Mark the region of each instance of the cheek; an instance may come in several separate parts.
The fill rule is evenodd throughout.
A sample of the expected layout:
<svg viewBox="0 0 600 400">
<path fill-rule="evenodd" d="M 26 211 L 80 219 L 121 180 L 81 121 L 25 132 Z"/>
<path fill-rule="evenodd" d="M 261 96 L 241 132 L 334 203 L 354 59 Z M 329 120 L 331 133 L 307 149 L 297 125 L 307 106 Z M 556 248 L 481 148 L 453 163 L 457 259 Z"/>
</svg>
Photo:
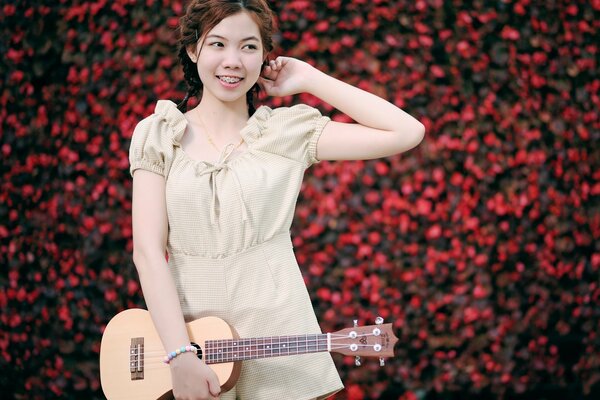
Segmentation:
<svg viewBox="0 0 600 400">
<path fill-rule="evenodd" d="M 202 61 L 197 63 L 197 67 L 198 73 L 201 79 L 202 80 L 214 75 L 214 72 L 218 66 L 213 63 L 210 62 L 210 60 L 204 60 Z"/>
<path fill-rule="evenodd" d="M 253 72 L 252 73 L 252 74 L 257 76 L 261 74 L 260 73 L 262 69 L 262 64 L 263 62 L 261 57 L 254 57 L 250 60 L 249 61 L 248 66 L 248 70 Z"/>
</svg>

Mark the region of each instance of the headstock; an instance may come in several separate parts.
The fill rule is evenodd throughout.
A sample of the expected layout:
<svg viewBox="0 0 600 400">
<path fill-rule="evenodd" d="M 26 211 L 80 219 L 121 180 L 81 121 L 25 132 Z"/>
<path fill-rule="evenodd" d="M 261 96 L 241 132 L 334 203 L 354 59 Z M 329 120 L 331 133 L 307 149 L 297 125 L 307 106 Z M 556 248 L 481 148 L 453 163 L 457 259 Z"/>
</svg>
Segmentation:
<svg viewBox="0 0 600 400">
<path fill-rule="evenodd" d="M 356 357 L 355 364 L 360 367 L 361 364 L 360 357 L 380 357 L 380 366 L 384 365 L 384 357 L 394 357 L 394 346 L 398 339 L 393 332 L 391 323 L 383 324 L 383 318 L 377 316 L 376 325 L 370 325 L 361 327 L 357 326 L 357 320 L 354 320 L 354 327 L 340 330 L 330 334 L 331 338 L 331 351 Z"/>
</svg>

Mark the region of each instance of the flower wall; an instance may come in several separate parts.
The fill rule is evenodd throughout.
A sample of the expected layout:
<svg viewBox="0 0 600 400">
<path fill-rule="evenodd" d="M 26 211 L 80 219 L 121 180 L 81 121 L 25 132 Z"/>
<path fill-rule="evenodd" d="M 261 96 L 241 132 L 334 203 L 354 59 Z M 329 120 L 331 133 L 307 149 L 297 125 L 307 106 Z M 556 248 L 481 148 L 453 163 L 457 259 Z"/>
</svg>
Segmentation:
<svg viewBox="0 0 600 400">
<path fill-rule="evenodd" d="M 422 121 L 428 130 L 420 147 L 398 156 L 373 161 L 323 162 L 308 170 L 292 230 L 297 256 L 324 331 L 348 327 L 355 318 L 368 325 L 379 315 L 392 322 L 399 340 L 395 356 L 381 369 L 375 359 L 355 368 L 352 358 L 333 356 L 347 387 L 335 399 L 592 398 L 600 395 L 600 208 L 600 150 L 598 42 L 600 1 L 477 1 L 292 0 L 272 2 L 279 25 L 276 53 L 301 58 L 338 78 L 385 97 Z M 184 6 L 181 1 L 125 0 L 83 2 L 18 0 L 1 5 L 0 180 L 0 390 L 17 399 L 103 398 L 99 384 L 98 356 L 101 334 L 109 319 L 124 308 L 145 306 L 131 257 L 131 180 L 128 174 L 128 148 L 134 124 L 152 112 L 156 99 L 180 100 L 184 94 L 183 74 L 177 64 L 175 28 Z M 348 118 L 307 94 L 289 98 L 262 98 L 261 103 L 274 107 L 306 102 L 342 122 Z"/>
</svg>

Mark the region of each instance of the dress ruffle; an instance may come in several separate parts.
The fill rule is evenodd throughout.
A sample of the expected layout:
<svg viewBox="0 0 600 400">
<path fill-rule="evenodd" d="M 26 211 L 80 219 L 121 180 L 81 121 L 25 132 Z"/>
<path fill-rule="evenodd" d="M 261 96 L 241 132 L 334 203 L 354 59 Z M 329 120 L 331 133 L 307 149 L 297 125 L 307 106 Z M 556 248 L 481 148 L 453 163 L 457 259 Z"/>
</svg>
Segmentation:
<svg viewBox="0 0 600 400">
<path fill-rule="evenodd" d="M 154 113 L 165 121 L 170 128 L 171 138 L 173 145 L 179 147 L 187 124 L 187 121 L 183 113 L 178 109 L 176 104 L 169 100 L 158 100 L 155 109 Z"/>
<path fill-rule="evenodd" d="M 245 127 L 242 129 L 241 134 L 245 141 L 250 144 L 261 137 L 265 132 L 267 128 L 267 123 L 273 111 L 272 109 L 267 106 L 260 106 L 255 112 L 249 119 Z"/>
</svg>

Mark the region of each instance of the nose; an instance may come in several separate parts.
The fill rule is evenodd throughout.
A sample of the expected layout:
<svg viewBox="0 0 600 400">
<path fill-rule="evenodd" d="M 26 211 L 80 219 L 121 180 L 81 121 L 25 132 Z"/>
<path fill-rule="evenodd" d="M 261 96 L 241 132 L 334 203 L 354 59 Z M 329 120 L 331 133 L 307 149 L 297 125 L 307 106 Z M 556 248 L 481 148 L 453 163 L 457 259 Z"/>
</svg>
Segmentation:
<svg viewBox="0 0 600 400">
<path fill-rule="evenodd" d="M 240 52 L 236 49 L 232 47 L 231 47 L 224 53 L 223 65 L 225 68 L 236 69 L 241 67 L 241 61 Z"/>
</svg>

